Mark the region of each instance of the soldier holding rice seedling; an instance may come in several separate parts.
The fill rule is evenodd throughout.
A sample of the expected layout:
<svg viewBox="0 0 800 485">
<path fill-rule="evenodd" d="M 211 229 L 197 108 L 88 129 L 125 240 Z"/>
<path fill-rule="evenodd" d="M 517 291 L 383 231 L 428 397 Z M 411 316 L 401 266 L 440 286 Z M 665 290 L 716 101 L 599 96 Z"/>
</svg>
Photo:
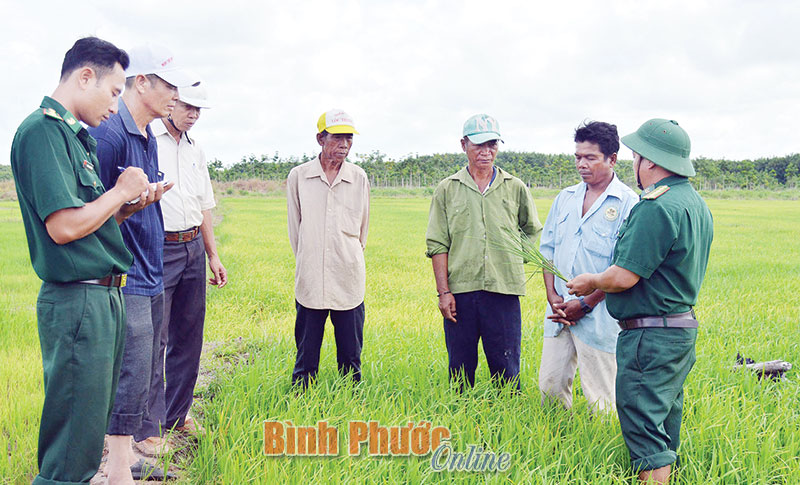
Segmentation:
<svg viewBox="0 0 800 485">
<path fill-rule="evenodd" d="M 364 303 L 366 275 L 364 253 L 369 223 L 369 181 L 363 169 L 345 160 L 353 143 L 353 135 L 358 133 L 350 116 L 342 110 L 330 110 L 318 118 L 316 139 L 322 150 L 318 157 L 290 170 L 287 183 L 288 229 L 290 243 L 296 259 L 295 288 L 296 310 L 295 337 L 297 350 L 296 361 L 292 376 L 292 383 L 306 388 L 317 374 L 325 323 L 330 314 L 336 341 L 338 370 L 343 375 L 350 375 L 355 382 L 361 381 L 361 355 L 365 314 Z"/>
<path fill-rule="evenodd" d="M 622 328 L 617 343 L 616 405 L 622 431 L 634 467 L 641 481 L 668 482 L 673 462 L 677 462 L 683 403 L 683 384 L 695 361 L 695 345 L 698 324 L 693 309 L 706 271 L 713 234 L 712 216 L 705 202 L 687 180 L 696 173 L 690 160 L 690 139 L 676 121 L 651 118 L 636 131 L 620 140 L 633 151 L 633 169 L 639 188 L 644 188 L 641 198 L 619 230 L 611 267 L 600 273 L 585 273 L 566 283 L 572 295 L 587 296 L 597 289 L 605 291 L 608 310 Z"/>
<path fill-rule="evenodd" d="M 426 238 L 427 256 L 431 258 L 438 296 L 438 306 L 443 317 L 444 332 L 449 359 L 449 373 L 451 380 L 465 380 L 468 385 L 474 385 L 478 356 L 478 343 L 481 339 L 492 379 L 509 382 L 519 389 L 521 341 L 521 316 L 519 296 L 524 295 L 526 279 L 522 256 L 502 249 L 503 242 L 521 233 L 527 240 L 536 238 L 542 228 L 530 192 L 522 181 L 494 165 L 501 140 L 498 121 L 485 113 L 468 118 L 463 127 L 461 145 L 468 158 L 467 166 L 438 184 L 430 208 Z"/>
<path fill-rule="evenodd" d="M 120 174 L 113 184 L 104 185 L 98 175 L 97 143 L 80 122 L 94 127 L 117 112 L 119 96 L 123 90 L 129 58 L 124 51 L 96 37 L 78 39 L 65 55 L 58 87 L 18 128 L 11 148 L 11 163 L 33 266 L 42 283 L 37 302 L 37 316 L 44 375 L 44 404 L 40 425 L 38 457 L 39 472 L 33 484 L 69 484 L 89 481 L 95 474 L 101 461 L 104 437 L 117 386 L 125 339 L 125 301 L 122 291 L 133 257 L 125 246 L 119 224 L 136 212 L 146 208 L 160 197 L 141 168 L 129 167 Z M 124 204 L 139 197 L 137 204 Z"/>
<path fill-rule="evenodd" d="M 610 266 L 617 231 L 639 197 L 614 174 L 620 140 L 615 125 L 596 121 L 580 126 L 575 132 L 575 165 L 583 181 L 561 191 L 554 201 L 542 232 L 540 250 L 544 257 L 553 261 L 555 266 L 573 275 L 588 272 L 599 272 Z M 617 321 L 607 312 L 604 292 L 598 289 L 583 298 L 569 295 L 564 281 L 545 270 L 543 276 L 548 301 L 544 321 L 544 335 L 539 373 L 539 385 L 544 401 L 549 398 L 559 401 L 567 408 L 572 407 L 572 383 L 578 368 L 584 395 L 594 411 L 604 411 L 614 406 L 614 383 L 616 372 L 615 350 L 618 331 Z"/>
</svg>

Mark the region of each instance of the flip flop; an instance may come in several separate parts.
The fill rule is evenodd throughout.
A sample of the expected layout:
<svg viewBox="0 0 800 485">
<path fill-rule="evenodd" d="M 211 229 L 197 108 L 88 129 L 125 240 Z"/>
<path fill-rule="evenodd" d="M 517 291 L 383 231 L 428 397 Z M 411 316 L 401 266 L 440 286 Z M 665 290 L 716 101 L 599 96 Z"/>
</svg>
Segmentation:
<svg viewBox="0 0 800 485">
<path fill-rule="evenodd" d="M 136 480 L 151 480 L 155 481 L 172 480 L 179 478 L 174 473 L 167 471 L 166 476 L 162 469 L 154 465 L 149 463 L 142 458 L 130 467 L 133 479 Z"/>
</svg>

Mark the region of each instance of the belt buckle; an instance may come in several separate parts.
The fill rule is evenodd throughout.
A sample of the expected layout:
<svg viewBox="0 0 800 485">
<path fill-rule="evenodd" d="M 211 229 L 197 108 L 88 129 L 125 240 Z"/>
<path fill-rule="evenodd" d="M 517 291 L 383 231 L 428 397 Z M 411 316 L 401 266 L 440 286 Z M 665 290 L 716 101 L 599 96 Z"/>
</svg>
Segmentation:
<svg viewBox="0 0 800 485">
<path fill-rule="evenodd" d="M 120 283 L 119 287 L 121 288 L 126 286 L 127 280 L 127 274 L 121 274 L 120 277 Z"/>
</svg>

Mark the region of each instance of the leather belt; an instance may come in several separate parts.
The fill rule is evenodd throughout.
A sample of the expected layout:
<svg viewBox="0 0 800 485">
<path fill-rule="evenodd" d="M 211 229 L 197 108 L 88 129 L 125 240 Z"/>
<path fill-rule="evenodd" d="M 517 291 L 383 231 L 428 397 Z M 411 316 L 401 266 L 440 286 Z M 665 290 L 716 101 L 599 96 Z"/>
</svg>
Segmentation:
<svg viewBox="0 0 800 485">
<path fill-rule="evenodd" d="M 639 318 L 623 320 L 617 323 L 623 330 L 627 329 L 646 328 L 698 328 L 698 323 L 692 310 L 688 312 L 659 316 L 651 316 Z"/>
<path fill-rule="evenodd" d="M 109 275 L 105 277 L 97 279 L 91 279 L 78 281 L 75 283 L 80 283 L 96 285 L 111 287 L 122 287 L 126 286 L 127 276 L 126 274 L 122 274 L 118 275 Z"/>
<path fill-rule="evenodd" d="M 170 232 L 165 232 L 165 241 L 172 242 L 180 242 L 178 243 L 188 242 L 192 240 L 196 237 L 199 232 L 199 227 L 195 227 L 186 231 Z"/>
</svg>

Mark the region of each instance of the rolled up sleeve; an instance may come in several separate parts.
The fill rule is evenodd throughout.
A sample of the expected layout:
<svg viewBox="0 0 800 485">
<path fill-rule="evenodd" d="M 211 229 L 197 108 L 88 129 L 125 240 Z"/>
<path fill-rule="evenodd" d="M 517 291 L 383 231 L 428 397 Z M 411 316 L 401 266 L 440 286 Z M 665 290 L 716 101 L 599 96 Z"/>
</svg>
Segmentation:
<svg viewBox="0 0 800 485">
<path fill-rule="evenodd" d="M 559 212 L 559 208 L 560 194 L 554 201 L 545 222 L 541 235 L 539 248 L 541 253 L 546 259 L 553 260 L 555 253 L 555 230 L 557 215 Z"/>
<path fill-rule="evenodd" d="M 440 183 L 435 192 L 431 204 L 429 214 L 429 220 L 426 235 L 426 256 L 429 258 L 437 254 L 449 253 L 450 243 L 451 243 L 446 213 L 444 187 Z"/>
<path fill-rule="evenodd" d="M 538 214 L 533 200 L 529 190 L 524 184 L 520 183 L 518 220 L 520 229 L 532 239 L 535 239 L 543 229 L 543 227 L 538 217 Z"/>
</svg>

